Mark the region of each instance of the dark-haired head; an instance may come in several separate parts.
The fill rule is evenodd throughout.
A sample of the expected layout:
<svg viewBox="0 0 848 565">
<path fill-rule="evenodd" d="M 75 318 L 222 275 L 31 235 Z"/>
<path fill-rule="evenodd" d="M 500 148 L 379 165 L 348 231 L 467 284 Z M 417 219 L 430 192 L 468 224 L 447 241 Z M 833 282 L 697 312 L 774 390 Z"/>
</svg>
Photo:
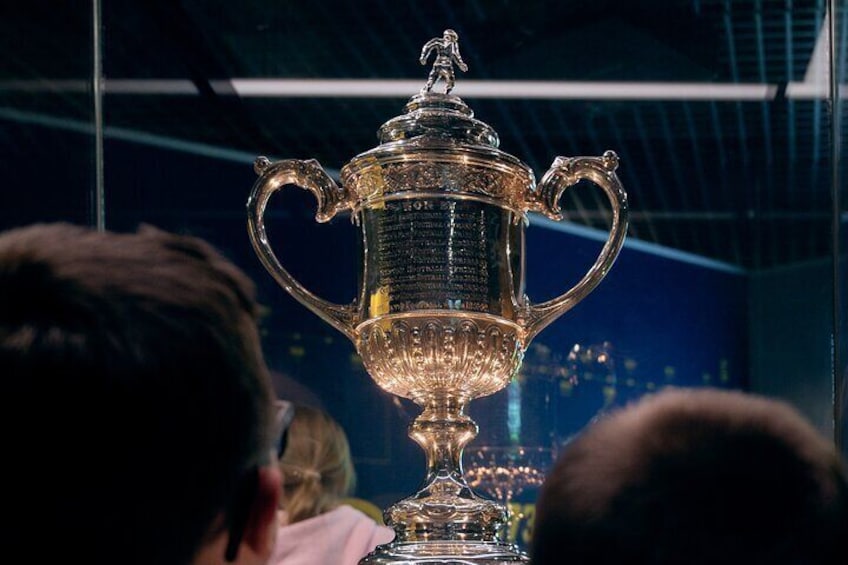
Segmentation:
<svg viewBox="0 0 848 565">
<path fill-rule="evenodd" d="M 258 338 L 253 285 L 238 269 L 203 241 L 146 227 L 136 234 L 99 233 L 82 227 L 54 223 L 23 228 L 0 234 L 0 371 L 5 401 L 2 437 L 6 461 L 11 462 L 11 481 L 4 481 L 15 502 L 6 507 L 22 540 L 33 534 L 50 541 L 38 547 L 43 559 L 60 555 L 90 563 L 191 563 L 205 545 L 242 527 L 231 523 L 236 500 L 268 460 L 271 400 L 270 385 Z"/>
<path fill-rule="evenodd" d="M 723 563 L 770 564 L 844 564 L 848 537 L 848 480 L 833 444 L 822 438 L 795 410 L 783 403 L 737 392 L 710 390 L 670 390 L 652 396 L 594 423 L 566 448 L 539 495 L 533 546 L 533 564 L 571 563 L 692 564 Z"/>
</svg>

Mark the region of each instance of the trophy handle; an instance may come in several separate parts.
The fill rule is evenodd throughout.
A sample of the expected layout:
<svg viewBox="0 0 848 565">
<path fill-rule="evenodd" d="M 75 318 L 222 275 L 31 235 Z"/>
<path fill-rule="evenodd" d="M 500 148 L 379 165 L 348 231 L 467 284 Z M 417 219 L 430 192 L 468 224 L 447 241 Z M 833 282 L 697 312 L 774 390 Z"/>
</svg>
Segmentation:
<svg viewBox="0 0 848 565">
<path fill-rule="evenodd" d="M 528 300 L 523 322 L 527 342 L 555 319 L 573 307 L 593 290 L 607 274 L 622 247 L 627 232 L 627 196 L 615 172 L 618 165 L 618 156 L 612 151 L 606 151 L 602 157 L 557 157 L 550 168 L 542 178 L 529 204 L 529 210 L 540 212 L 554 220 L 563 220 L 559 201 L 564 191 L 585 178 L 603 189 L 612 207 L 612 222 L 608 238 L 594 264 L 575 286 L 563 294 L 551 300 L 533 305 Z"/>
<path fill-rule="evenodd" d="M 253 187 L 247 203 L 248 217 L 248 229 L 251 243 L 264 266 L 280 286 L 302 304 L 355 342 L 356 338 L 354 330 L 355 302 L 348 305 L 340 305 L 324 300 L 308 290 L 293 277 L 280 263 L 268 242 L 264 222 L 265 209 L 272 194 L 287 184 L 293 184 L 312 192 L 318 203 L 316 221 L 323 223 L 329 221 L 339 211 L 349 207 L 345 198 L 345 193 L 314 159 L 306 160 L 283 160 L 273 163 L 265 157 L 257 157 L 253 167 L 259 177 Z"/>
</svg>

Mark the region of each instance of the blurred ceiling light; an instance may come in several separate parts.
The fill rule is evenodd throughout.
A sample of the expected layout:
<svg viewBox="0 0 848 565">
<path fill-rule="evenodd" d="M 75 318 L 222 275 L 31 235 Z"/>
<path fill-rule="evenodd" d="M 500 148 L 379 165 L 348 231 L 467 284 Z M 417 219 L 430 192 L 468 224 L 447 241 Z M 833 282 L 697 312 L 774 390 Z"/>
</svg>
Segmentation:
<svg viewBox="0 0 848 565">
<path fill-rule="evenodd" d="M 466 98 L 531 99 L 639 100 L 773 100 L 776 95 L 778 86 L 766 84 L 692 83 L 660 82 L 592 82 L 570 81 L 486 81 L 465 80 L 458 81 L 454 93 Z M 241 97 L 407 97 L 421 89 L 421 81 L 411 80 L 250 79 L 239 78 L 229 81 L 229 86 Z"/>
<path fill-rule="evenodd" d="M 186 79 L 103 79 L 103 91 L 109 94 L 152 95 L 197 95 L 199 91 L 195 84 L 190 80 Z M 0 93 L 11 92 L 40 93 L 87 93 L 91 91 L 92 85 L 91 81 L 74 79 L 66 80 L 43 79 L 31 80 L 0 80 Z"/>
<path fill-rule="evenodd" d="M 812 53 L 805 72 L 803 82 L 793 81 L 789 82 L 786 87 L 786 97 L 790 99 L 822 99 L 830 97 L 830 59 L 831 55 L 830 32 L 830 11 L 824 15 Z M 840 83 L 838 95 L 841 99 L 848 94 L 848 85 Z"/>
<path fill-rule="evenodd" d="M 467 80 L 459 83 L 453 93 L 468 98 L 578 100 L 690 100 L 713 101 L 771 101 L 777 94 L 777 85 L 752 83 L 743 84 L 725 83 L 534 81 L 481 81 Z M 346 98 L 407 98 L 421 89 L 422 81 L 413 80 L 299 79 L 238 79 L 210 81 L 210 86 L 219 96 L 236 95 L 243 97 L 323 97 Z M 197 95 L 200 91 L 192 81 L 185 79 L 104 79 L 104 92 L 109 95 Z M 88 92 L 91 82 L 77 80 L 0 80 L 0 92 Z"/>
</svg>

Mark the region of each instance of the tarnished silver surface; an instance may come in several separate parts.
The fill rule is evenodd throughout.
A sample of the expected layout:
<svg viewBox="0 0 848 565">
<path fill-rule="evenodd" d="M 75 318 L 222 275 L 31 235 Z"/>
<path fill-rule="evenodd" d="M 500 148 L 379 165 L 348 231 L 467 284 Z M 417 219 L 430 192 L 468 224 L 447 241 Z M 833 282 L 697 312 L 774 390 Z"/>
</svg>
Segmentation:
<svg viewBox="0 0 848 565">
<path fill-rule="evenodd" d="M 476 496 L 462 474 L 462 450 L 477 433 L 477 426 L 464 412 L 469 401 L 502 390 L 517 373 L 529 341 L 544 327 L 585 297 L 607 273 L 622 246 L 626 230 L 627 197 L 616 175 L 618 160 L 612 150 L 599 157 L 557 157 L 537 187 L 532 170 L 517 158 L 500 150 L 497 132 L 479 120 L 461 99 L 450 93 L 454 83 L 453 64 L 465 70 L 454 31 L 427 42 L 421 54 L 422 65 L 435 52 L 434 67 L 423 90 L 410 99 L 403 114 L 386 122 L 379 130 L 380 145 L 353 158 L 341 169 L 341 187 L 314 161 L 256 159 L 257 179 L 248 202 L 250 238 L 266 269 L 288 293 L 352 340 L 370 375 L 385 391 L 411 399 L 424 409 L 410 426 L 409 435 L 426 451 L 428 473 L 419 492 L 385 510 L 386 522 L 396 530 L 396 541 L 375 551 L 363 563 L 454 563 L 494 564 L 522 562 L 527 558 L 498 538 L 507 513 L 502 504 Z M 324 223 L 340 212 L 349 211 L 360 226 L 364 250 L 361 284 L 356 301 L 342 305 L 329 302 L 308 291 L 282 266 L 268 242 L 263 217 L 271 194 L 289 183 L 308 189 L 318 201 L 316 220 Z M 524 232 L 527 212 L 536 211 L 559 221 L 561 193 L 584 178 L 601 187 L 612 208 L 610 235 L 591 269 L 573 288 L 551 300 L 534 305 L 524 293 Z M 431 91 L 440 79 L 446 84 L 444 93 Z"/>
</svg>

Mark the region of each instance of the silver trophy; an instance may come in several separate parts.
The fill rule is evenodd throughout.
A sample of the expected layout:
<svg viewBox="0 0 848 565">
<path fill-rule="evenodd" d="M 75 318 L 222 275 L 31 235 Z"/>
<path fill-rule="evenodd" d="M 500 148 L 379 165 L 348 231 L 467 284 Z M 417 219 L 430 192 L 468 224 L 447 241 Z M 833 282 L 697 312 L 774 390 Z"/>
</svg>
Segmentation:
<svg viewBox="0 0 848 565">
<path fill-rule="evenodd" d="M 503 504 L 475 494 L 463 474 L 462 452 L 479 428 L 465 412 L 469 401 L 501 391 L 519 371 L 525 349 L 536 334 L 592 291 L 609 270 L 626 238 L 627 197 L 616 175 L 618 157 L 611 150 L 599 157 L 557 157 L 537 186 L 532 170 L 520 160 L 498 149 L 499 136 L 453 93 L 454 63 L 464 70 L 455 32 L 448 30 L 427 43 L 420 57 L 423 64 L 433 51 L 437 56 L 426 86 L 407 102 L 404 113 L 386 122 L 379 130 L 380 145 L 351 159 L 342 169 L 340 186 L 313 160 L 255 161 L 258 178 L 248 201 L 249 234 L 257 254 L 271 275 L 286 291 L 353 342 L 369 374 L 384 391 L 413 400 L 423 411 L 409 427 L 409 434 L 426 453 L 427 474 L 419 491 L 385 510 L 385 520 L 396 532 L 396 539 L 363 559 L 362 564 L 417 563 L 495 564 L 527 562 L 526 556 L 499 537 L 508 516 Z M 322 223 L 347 210 L 361 229 L 364 257 L 358 294 L 351 304 L 333 304 L 308 291 L 281 265 L 267 239 L 263 216 L 271 194 L 290 183 L 311 191 L 317 200 L 316 220 Z M 524 232 L 529 211 L 561 221 L 561 194 L 583 178 L 602 188 L 613 210 L 610 234 L 593 266 L 573 288 L 551 300 L 535 304 L 525 295 Z M 444 93 L 432 91 L 440 80 L 446 85 Z"/>
</svg>

